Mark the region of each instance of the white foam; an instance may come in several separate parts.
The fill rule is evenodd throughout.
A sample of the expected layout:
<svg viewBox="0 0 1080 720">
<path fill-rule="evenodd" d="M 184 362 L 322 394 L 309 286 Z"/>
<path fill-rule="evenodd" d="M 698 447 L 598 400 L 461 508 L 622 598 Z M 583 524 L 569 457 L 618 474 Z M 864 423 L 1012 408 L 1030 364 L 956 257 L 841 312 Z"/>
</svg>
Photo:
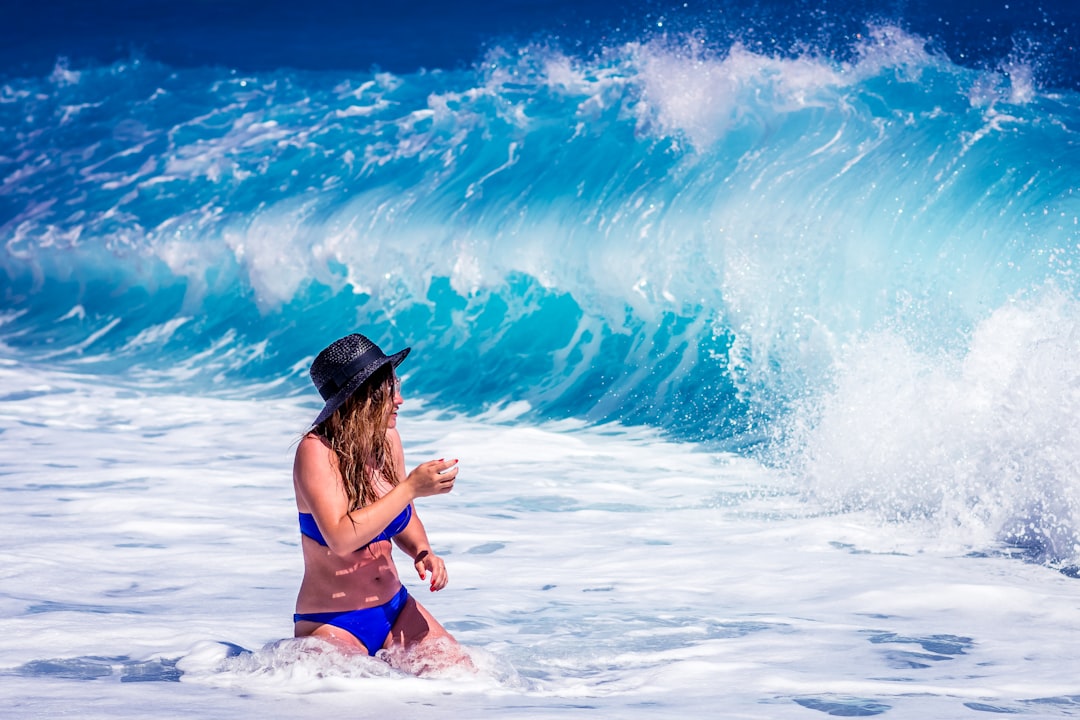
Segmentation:
<svg viewBox="0 0 1080 720">
<path fill-rule="evenodd" d="M 693 714 L 722 703 L 730 716 L 806 717 L 803 703 L 884 703 L 894 718 L 955 717 L 969 700 L 1022 708 L 1030 699 L 1080 694 L 1071 665 L 1072 647 L 1058 640 L 1080 630 L 1075 613 L 1080 584 L 1046 567 L 998 557 L 964 558 L 919 537 L 919 527 L 885 524 L 868 512 L 829 514 L 782 477 L 751 461 L 663 440 L 652 431 L 575 423 L 529 426 L 496 411 L 487 419 L 452 417 L 410 402 L 400 419 L 410 465 L 431 457 L 460 457 L 462 471 L 454 494 L 417 502 L 432 541 L 449 565 L 450 587 L 434 595 L 402 567 L 410 591 L 456 634 L 474 656 L 476 674 L 447 668 L 413 676 L 423 658 L 357 659 L 288 638 L 301 566 L 289 470 L 294 443 L 313 410 L 307 400 L 237 401 L 145 393 L 93 379 L 36 370 L 17 363 L 0 364 L 0 456 L 5 502 L 0 505 L 4 576 L 0 607 L 5 618 L 0 653 L 6 696 L 44 717 L 75 701 L 86 718 L 259 713 L 294 718 L 362 706 L 390 717 L 546 717 L 581 710 L 622 717 Z M 989 387 L 1010 373 L 978 371 Z M 127 674 L 159 682 L 115 682 Z"/>
<path fill-rule="evenodd" d="M 1065 295 L 1050 288 L 1031 300 L 1011 302 L 995 311 L 976 327 L 965 349 L 957 354 L 919 352 L 903 336 L 888 332 L 874 333 L 841 352 L 833 391 L 811 401 L 796 418 L 788 457 L 812 494 L 835 507 L 869 509 L 883 519 L 902 522 L 923 517 L 932 529 L 928 542 L 953 541 L 958 547 L 983 548 L 997 540 L 1017 542 L 1048 557 L 1067 562 L 1075 559 L 1080 528 L 1080 471 L 1080 427 L 1075 420 L 1080 414 L 1078 347 L 1080 308 Z"/>
<path fill-rule="evenodd" d="M 652 43 L 636 47 L 634 53 L 644 101 L 638 110 L 640 122 L 646 125 L 657 122 L 661 132 L 685 134 L 696 148 L 706 150 L 736 124 L 745 121 L 744 115 L 760 110 L 786 112 L 821 104 L 824 100 L 818 93 L 847 85 L 852 80 L 835 67 L 814 57 L 777 58 L 752 52 L 736 43 L 719 58 L 690 37 L 683 46 L 673 46 L 669 43 Z"/>
</svg>

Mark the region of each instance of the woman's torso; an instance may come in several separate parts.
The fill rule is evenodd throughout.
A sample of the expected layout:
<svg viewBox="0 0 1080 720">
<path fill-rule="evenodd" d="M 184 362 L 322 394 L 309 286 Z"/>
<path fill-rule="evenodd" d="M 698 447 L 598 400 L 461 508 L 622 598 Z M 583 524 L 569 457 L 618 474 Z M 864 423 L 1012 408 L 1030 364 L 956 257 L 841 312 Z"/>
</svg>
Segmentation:
<svg viewBox="0 0 1080 720">
<path fill-rule="evenodd" d="M 346 556 L 340 556 L 307 535 L 300 535 L 304 561 L 304 573 L 296 603 L 296 612 L 303 613 L 348 611 L 382 604 L 389 601 L 401 587 L 400 578 L 391 556 L 393 544 L 388 540 L 379 540 L 358 548 Z M 300 513 L 310 513 L 301 493 L 296 491 L 297 508 Z M 391 489 L 385 482 L 376 483 L 376 491 L 380 497 Z"/>
</svg>

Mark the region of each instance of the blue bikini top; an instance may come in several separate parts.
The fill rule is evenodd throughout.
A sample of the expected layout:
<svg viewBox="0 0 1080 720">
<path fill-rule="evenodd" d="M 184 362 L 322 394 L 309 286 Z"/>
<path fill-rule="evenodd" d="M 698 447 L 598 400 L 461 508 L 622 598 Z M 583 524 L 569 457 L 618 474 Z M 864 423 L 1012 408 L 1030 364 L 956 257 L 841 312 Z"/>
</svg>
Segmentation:
<svg viewBox="0 0 1080 720">
<path fill-rule="evenodd" d="M 368 543 L 358 549 L 362 549 L 371 543 L 380 541 L 389 540 L 394 536 L 402 532 L 408 525 L 412 517 L 412 505 L 407 505 L 403 511 L 380 533 Z M 312 514 L 300 512 L 299 517 L 300 532 L 323 546 L 328 546 Z"/>
</svg>

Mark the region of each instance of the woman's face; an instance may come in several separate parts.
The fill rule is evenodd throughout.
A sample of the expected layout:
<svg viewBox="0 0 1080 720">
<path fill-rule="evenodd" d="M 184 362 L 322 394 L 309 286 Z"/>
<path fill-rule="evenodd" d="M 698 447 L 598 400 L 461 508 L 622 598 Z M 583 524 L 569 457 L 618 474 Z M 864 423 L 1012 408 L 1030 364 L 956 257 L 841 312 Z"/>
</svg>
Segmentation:
<svg viewBox="0 0 1080 720">
<path fill-rule="evenodd" d="M 392 379 L 391 388 L 391 402 L 388 408 L 389 416 L 387 426 L 389 428 L 396 428 L 398 408 L 403 404 L 403 398 L 401 394 L 401 385 L 400 381 L 395 375 Z"/>
</svg>

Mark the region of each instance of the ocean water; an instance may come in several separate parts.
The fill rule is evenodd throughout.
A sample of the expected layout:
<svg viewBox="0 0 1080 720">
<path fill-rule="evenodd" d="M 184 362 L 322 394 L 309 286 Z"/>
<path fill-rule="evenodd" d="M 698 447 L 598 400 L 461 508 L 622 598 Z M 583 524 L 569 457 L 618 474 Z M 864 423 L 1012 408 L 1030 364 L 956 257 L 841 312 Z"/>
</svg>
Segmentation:
<svg viewBox="0 0 1080 720">
<path fill-rule="evenodd" d="M 1072 716 L 1080 714 L 1075 649 L 1080 633 L 1080 149 L 1077 10 L 1065 3 L 936 8 L 927 3 L 512 4 L 414 5 L 376 10 L 328 0 L 304 8 L 241 1 L 211 4 L 56 3 L 14 10 L 0 57 L 0 628 L 0 717 L 308 717 L 334 711 L 369 717 L 726 717 L 730 718 Z M 324 344 L 359 329 L 391 351 L 410 344 L 401 426 L 408 463 L 459 456 L 462 471 L 454 494 L 417 503 L 452 584 L 431 596 L 417 578 L 407 584 L 470 651 L 478 671 L 424 666 L 424 657 L 350 658 L 289 636 L 301 561 L 289 472 L 293 447 L 320 407 L 305 370 Z"/>
</svg>

